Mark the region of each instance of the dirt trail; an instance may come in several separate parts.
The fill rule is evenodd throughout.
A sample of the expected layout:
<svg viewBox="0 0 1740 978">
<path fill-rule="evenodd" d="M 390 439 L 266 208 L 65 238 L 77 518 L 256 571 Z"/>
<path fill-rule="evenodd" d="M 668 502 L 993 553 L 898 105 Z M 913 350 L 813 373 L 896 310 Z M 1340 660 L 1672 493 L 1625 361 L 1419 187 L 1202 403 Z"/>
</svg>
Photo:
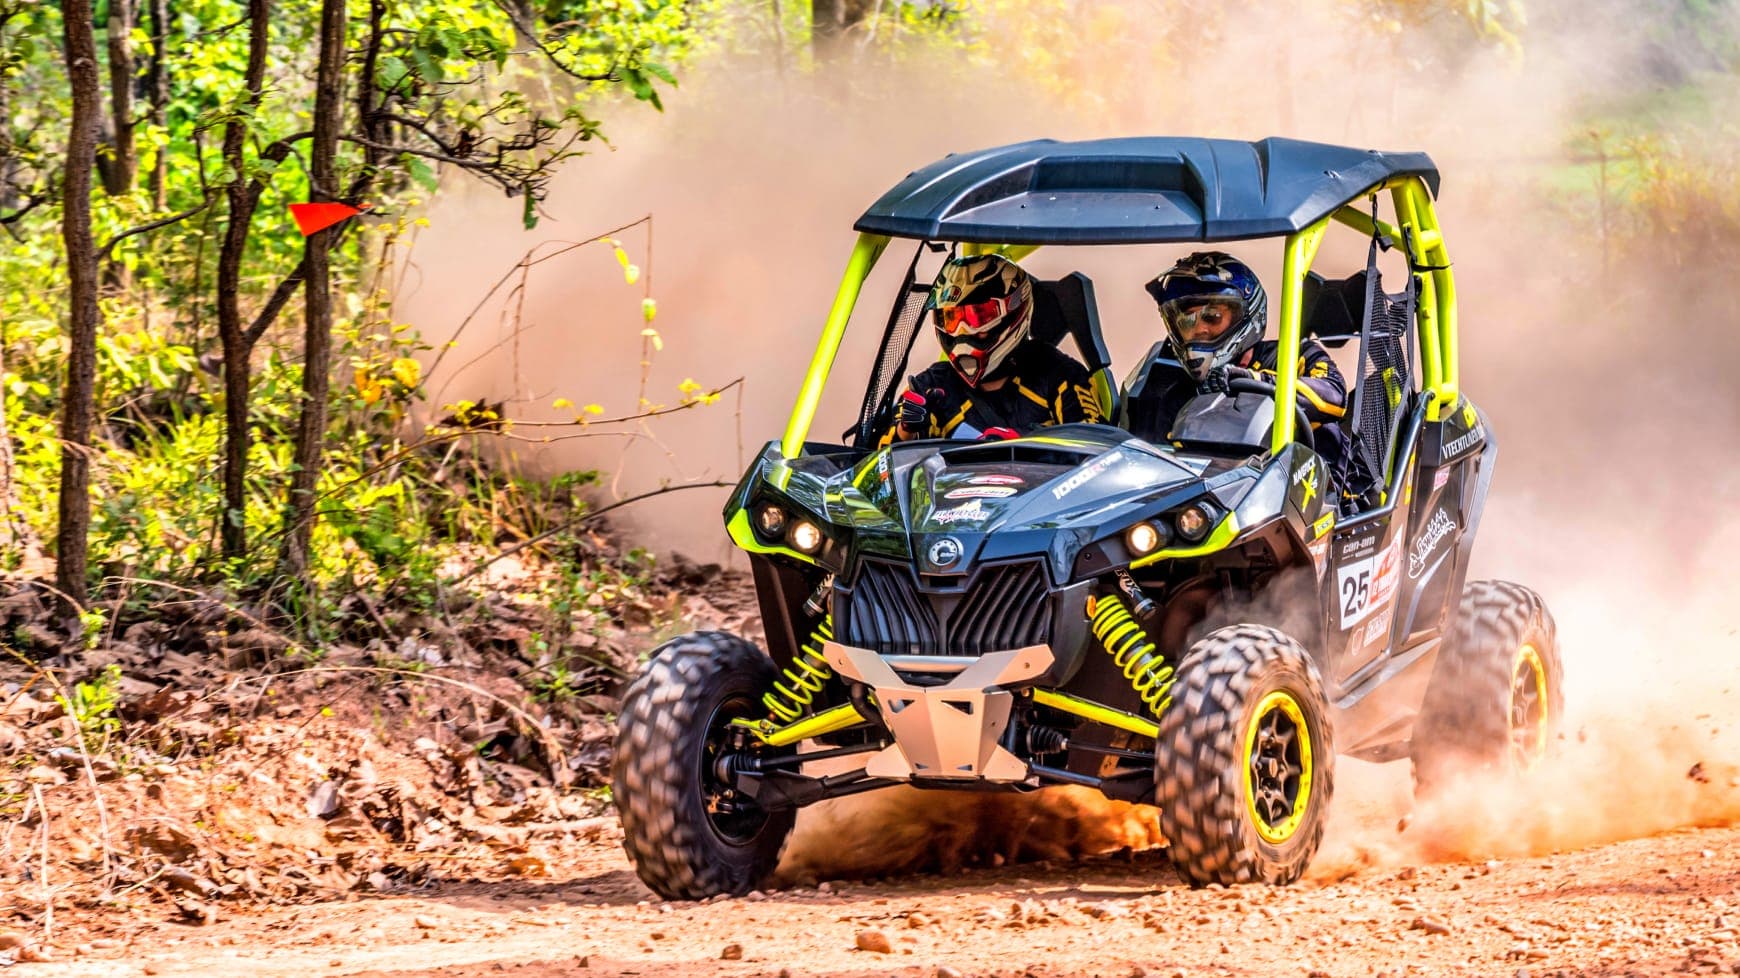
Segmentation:
<svg viewBox="0 0 1740 978">
<path fill-rule="evenodd" d="M 59 964 L 19 965 L 11 974 L 71 976 L 464 976 L 789 975 L 1218 976 L 1267 975 L 1631 975 L 1740 973 L 1740 827 L 1695 828 L 1573 852 L 1414 866 L 1373 865 L 1354 841 L 1396 830 L 1405 768 L 1356 766 L 1342 795 L 1330 843 L 1309 880 L 1295 887 L 1191 890 L 1178 882 L 1159 851 L 809 887 L 705 904 L 661 904 L 640 886 L 618 848 L 608 841 L 586 848 L 550 878 L 499 883 L 444 883 L 402 895 L 238 916 L 204 928 L 165 924 L 157 911 L 112 920 L 103 930 L 66 931 L 57 939 Z M 876 936 L 886 941 L 887 953 L 861 949 Z"/>
</svg>

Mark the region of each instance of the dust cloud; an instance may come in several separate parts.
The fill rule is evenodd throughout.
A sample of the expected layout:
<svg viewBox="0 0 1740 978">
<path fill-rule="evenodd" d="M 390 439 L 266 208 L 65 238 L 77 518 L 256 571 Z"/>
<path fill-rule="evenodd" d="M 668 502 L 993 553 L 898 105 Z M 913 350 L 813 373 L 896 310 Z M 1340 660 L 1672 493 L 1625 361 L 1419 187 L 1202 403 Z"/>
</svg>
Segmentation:
<svg viewBox="0 0 1740 978">
<path fill-rule="evenodd" d="M 1095 3 L 1095 44 L 1060 42 L 1044 73 L 984 69 L 915 55 L 838 77 L 723 54 L 694 68 L 663 115 L 612 113 L 614 148 L 575 162 L 560 181 L 535 234 L 514 231 L 516 207 L 475 192 L 445 193 L 416 249 L 399 312 L 438 341 L 533 242 L 581 238 L 653 213 L 652 285 L 664 347 L 647 369 L 648 400 L 672 404 L 685 377 L 710 387 L 743 377 L 742 395 L 619 435 L 519 447 L 534 469 L 601 468 L 619 496 L 672 481 L 737 477 L 746 458 L 781 431 L 864 206 L 910 170 L 950 151 L 1027 139 L 1177 133 L 1254 138 L 1270 134 L 1432 153 L 1445 175 L 1440 206 L 1461 288 L 1463 388 L 1488 415 L 1502 451 L 1470 575 L 1522 581 L 1542 593 L 1555 616 L 1567 671 L 1568 714 L 1557 756 L 1527 787 L 1479 781 L 1415 809 L 1405 766 L 1345 762 L 1318 878 L 1407 862 L 1538 853 L 1740 817 L 1740 731 L 1730 729 L 1740 683 L 1739 594 L 1740 404 L 1730 367 L 1740 356 L 1740 318 L 1722 296 L 1731 274 L 1721 256 L 1670 259 L 1646 239 L 1603 247 L 1547 179 L 1583 180 L 1562 142 L 1586 104 L 1643 86 L 1641 72 L 1673 54 L 1642 43 L 1627 3 L 1533 2 L 1525 57 L 1432 44 L 1431 31 L 1386 35 L 1350 21 L 1335 2 L 1226 6 L 1178 47 L 1151 3 Z M 1011 798 L 886 791 L 806 811 L 784 866 L 788 878 L 874 875 L 1153 844 L 1152 817 L 1072 791 Z M 445 398 L 506 399 L 516 419 L 560 420 L 554 398 L 631 412 L 641 383 L 640 288 L 626 286 L 607 248 L 592 245 L 533 272 L 515 340 L 510 310 L 490 308 L 459 337 Z M 1141 284 L 1183 248 L 1042 250 L 1025 264 L 1045 277 L 1080 269 L 1094 276 L 1114 361 L 1125 370 L 1158 334 Z M 910 254 L 894 247 L 866 288 L 812 436 L 829 438 L 852 418 L 893 283 Z M 731 559 L 716 511 L 724 492 L 706 489 L 639 505 L 619 527 L 636 540 L 705 560 Z M 1318 267 L 1342 275 L 1363 261 L 1364 243 L 1330 237 Z M 1004 13 L 986 29 L 992 46 L 1032 35 L 1021 13 Z M 1269 241 L 1237 249 L 1271 282 L 1279 272 L 1279 245 Z M 638 262 L 646 241 L 638 230 L 622 237 Z"/>
</svg>

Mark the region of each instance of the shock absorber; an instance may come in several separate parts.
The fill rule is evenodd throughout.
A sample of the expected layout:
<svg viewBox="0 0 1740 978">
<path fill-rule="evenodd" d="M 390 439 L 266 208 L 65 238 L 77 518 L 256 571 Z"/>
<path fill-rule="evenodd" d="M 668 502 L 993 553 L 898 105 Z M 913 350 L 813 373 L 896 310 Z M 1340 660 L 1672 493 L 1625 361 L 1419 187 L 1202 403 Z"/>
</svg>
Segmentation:
<svg viewBox="0 0 1740 978">
<path fill-rule="evenodd" d="M 764 694 L 763 701 L 773 717 L 788 723 L 801 718 L 834 673 L 822 654 L 823 643 L 832 639 L 831 612 L 825 615 L 794 656 L 792 664 L 784 669 L 781 678 L 774 683 L 774 690 Z"/>
<path fill-rule="evenodd" d="M 1087 607 L 1092 633 L 1112 657 L 1124 677 L 1129 681 L 1141 700 L 1157 718 L 1170 703 L 1169 693 L 1174 682 L 1174 672 L 1121 600 L 1114 595 L 1088 597 Z"/>
</svg>

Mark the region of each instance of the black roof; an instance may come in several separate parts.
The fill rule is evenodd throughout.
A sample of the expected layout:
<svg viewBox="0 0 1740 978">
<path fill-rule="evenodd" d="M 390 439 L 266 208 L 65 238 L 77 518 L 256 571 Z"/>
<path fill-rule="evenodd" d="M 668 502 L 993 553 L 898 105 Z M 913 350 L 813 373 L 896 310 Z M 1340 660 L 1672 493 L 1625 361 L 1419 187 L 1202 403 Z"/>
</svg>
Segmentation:
<svg viewBox="0 0 1740 978">
<path fill-rule="evenodd" d="M 1425 153 L 1385 153 L 1282 138 L 1248 142 L 1222 139 L 1139 137 L 1072 142 L 1036 140 L 946 157 L 909 175 L 868 209 L 854 226 L 858 231 L 913 238 L 1010 244 L 1102 244 L 1231 240 L 1287 234 L 1307 227 L 1391 176 L 1422 176 L 1436 196 L 1440 175 Z"/>
</svg>

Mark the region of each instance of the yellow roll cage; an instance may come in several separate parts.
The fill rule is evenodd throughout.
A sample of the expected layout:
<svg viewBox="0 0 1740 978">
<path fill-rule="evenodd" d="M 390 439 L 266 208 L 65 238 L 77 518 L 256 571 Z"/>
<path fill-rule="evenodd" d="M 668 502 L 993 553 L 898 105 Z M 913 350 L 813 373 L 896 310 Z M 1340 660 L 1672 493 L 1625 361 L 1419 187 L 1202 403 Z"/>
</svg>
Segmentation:
<svg viewBox="0 0 1740 978">
<path fill-rule="evenodd" d="M 1456 296 L 1452 271 L 1430 191 L 1421 177 L 1404 175 L 1374 186 L 1353 197 L 1354 201 L 1388 191 L 1396 223 L 1374 218 L 1350 202 L 1313 224 L 1285 237 L 1280 313 L 1278 363 L 1294 365 L 1277 371 L 1275 419 L 1270 449 L 1276 455 L 1294 441 L 1297 365 L 1300 351 L 1303 284 L 1332 219 L 1368 235 L 1380 234 L 1402 247 L 1421 280 L 1415 322 L 1421 354 L 1420 373 L 1422 388 L 1428 395 L 1428 420 L 1436 420 L 1459 399 Z M 859 234 L 783 436 L 780 450 L 787 459 L 799 456 L 842 339 L 863 284 L 891 239 L 887 235 Z M 1037 249 L 1035 245 L 963 244 L 966 253 L 996 252 L 1017 261 Z"/>
</svg>

